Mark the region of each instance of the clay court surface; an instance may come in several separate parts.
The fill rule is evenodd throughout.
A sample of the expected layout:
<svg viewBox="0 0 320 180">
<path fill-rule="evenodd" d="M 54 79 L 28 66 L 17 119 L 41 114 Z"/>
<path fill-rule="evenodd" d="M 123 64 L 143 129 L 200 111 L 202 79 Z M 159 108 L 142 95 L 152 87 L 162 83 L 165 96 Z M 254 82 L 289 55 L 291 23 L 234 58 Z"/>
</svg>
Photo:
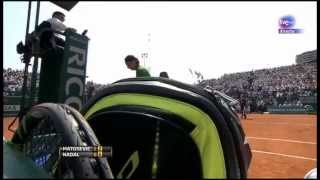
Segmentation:
<svg viewBox="0 0 320 180">
<path fill-rule="evenodd" d="M 306 173 L 313 168 L 317 167 L 317 127 L 316 123 L 317 119 L 316 115 L 283 115 L 261 114 L 250 114 L 247 120 L 242 120 L 242 124 L 250 145 L 253 155 L 250 167 L 248 173 L 248 178 L 303 178 Z M 14 118 L 5 118 L 3 122 L 3 131 L 6 139 L 11 139 L 12 133 L 7 131 L 7 127 Z"/>
</svg>

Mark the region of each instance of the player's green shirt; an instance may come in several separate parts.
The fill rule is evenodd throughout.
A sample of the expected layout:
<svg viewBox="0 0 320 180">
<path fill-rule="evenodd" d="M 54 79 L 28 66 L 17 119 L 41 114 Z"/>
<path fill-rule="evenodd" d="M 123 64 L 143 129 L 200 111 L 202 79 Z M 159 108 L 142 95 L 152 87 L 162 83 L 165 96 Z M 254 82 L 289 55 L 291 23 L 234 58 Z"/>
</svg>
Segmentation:
<svg viewBox="0 0 320 180">
<path fill-rule="evenodd" d="M 151 77 L 149 72 L 148 71 L 148 70 L 141 66 L 140 65 L 136 71 L 136 77 Z"/>
</svg>

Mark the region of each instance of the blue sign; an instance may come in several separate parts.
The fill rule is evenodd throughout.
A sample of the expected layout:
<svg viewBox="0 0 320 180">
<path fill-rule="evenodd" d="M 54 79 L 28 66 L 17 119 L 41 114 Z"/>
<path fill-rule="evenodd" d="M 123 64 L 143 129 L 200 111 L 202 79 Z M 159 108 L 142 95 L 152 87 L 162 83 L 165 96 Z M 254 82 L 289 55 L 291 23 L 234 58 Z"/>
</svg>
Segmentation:
<svg viewBox="0 0 320 180">
<path fill-rule="evenodd" d="M 280 28 L 284 29 L 288 29 L 293 27 L 295 24 L 295 18 L 293 16 L 287 15 L 289 16 L 284 16 L 280 18 L 279 23 Z"/>
<path fill-rule="evenodd" d="M 294 28 L 296 21 L 294 17 L 295 16 L 289 15 L 288 15 L 281 17 L 279 20 L 279 25 L 280 29 L 279 27 L 278 32 L 281 34 L 300 33 L 302 32 L 302 29 L 298 29 Z"/>
</svg>

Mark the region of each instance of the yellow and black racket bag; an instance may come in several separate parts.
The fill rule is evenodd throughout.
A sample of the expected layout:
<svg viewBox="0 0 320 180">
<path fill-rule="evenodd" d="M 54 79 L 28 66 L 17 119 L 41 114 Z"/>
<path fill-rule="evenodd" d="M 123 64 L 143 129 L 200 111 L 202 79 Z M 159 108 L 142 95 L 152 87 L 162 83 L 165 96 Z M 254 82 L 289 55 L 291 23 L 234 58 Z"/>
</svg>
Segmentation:
<svg viewBox="0 0 320 180">
<path fill-rule="evenodd" d="M 110 167 L 115 178 L 246 178 L 248 169 L 251 159 L 251 153 L 249 145 L 245 140 L 245 136 L 238 117 L 219 94 L 215 94 L 195 86 L 164 78 L 133 78 L 121 80 L 109 85 L 94 96 L 84 107 L 81 112 L 93 130 L 101 145 L 112 147 L 112 156 L 108 160 Z"/>
</svg>

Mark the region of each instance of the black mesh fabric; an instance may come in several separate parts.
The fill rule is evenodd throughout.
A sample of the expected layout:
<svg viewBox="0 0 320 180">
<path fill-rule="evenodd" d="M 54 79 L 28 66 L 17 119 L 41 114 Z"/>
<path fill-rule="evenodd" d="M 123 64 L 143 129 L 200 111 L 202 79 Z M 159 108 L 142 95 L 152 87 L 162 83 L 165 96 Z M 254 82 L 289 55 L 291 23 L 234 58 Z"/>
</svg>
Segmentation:
<svg viewBox="0 0 320 180">
<path fill-rule="evenodd" d="M 92 116 L 88 121 L 102 145 L 112 146 L 113 150 L 113 156 L 109 161 L 110 165 L 115 177 L 145 178 L 202 178 L 202 170 L 200 156 L 197 148 L 194 142 L 187 132 L 174 120 L 168 119 L 169 117 L 174 118 L 173 116 L 160 115 L 158 111 L 156 116 L 147 112 L 141 113 L 133 112 L 131 108 L 130 112 L 121 111 L 103 110 Z M 133 168 L 132 163 L 126 167 L 122 177 L 118 175 L 130 157 L 136 151 L 139 156 L 139 163 L 136 169 Z M 151 170 L 156 163 L 156 170 Z M 133 172 L 131 176 L 128 173 Z M 157 136 L 158 131 L 158 140 L 156 140 Z M 156 154 L 154 150 L 158 150 Z"/>
</svg>

